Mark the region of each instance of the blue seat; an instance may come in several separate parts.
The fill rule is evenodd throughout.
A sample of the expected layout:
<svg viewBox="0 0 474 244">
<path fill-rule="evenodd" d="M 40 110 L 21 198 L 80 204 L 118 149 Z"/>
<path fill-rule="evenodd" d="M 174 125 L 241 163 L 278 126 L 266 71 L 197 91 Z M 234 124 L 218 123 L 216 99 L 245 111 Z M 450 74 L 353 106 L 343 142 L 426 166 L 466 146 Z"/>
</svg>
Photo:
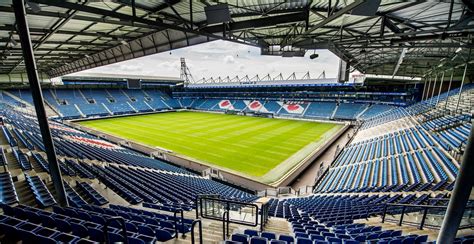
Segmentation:
<svg viewBox="0 0 474 244">
<path fill-rule="evenodd" d="M 428 241 L 428 236 L 426 235 L 421 235 L 423 236 L 419 236 L 415 238 L 415 243 L 418 243 L 416 244 L 426 242 Z"/>
<path fill-rule="evenodd" d="M 331 243 L 342 243 L 342 239 L 335 237 L 326 237 L 326 240 Z"/>
<path fill-rule="evenodd" d="M 358 235 L 360 236 L 356 236 L 354 239 L 357 241 L 361 242 L 365 242 L 367 239 L 368 238 L 364 235 Z"/>
<path fill-rule="evenodd" d="M 300 237 L 296 238 L 296 244 L 313 244 L 313 241 L 312 240 L 308 238 L 303 238 Z"/>
<path fill-rule="evenodd" d="M 160 229 L 156 229 L 155 231 L 156 233 L 156 237 L 157 241 L 165 242 L 166 241 L 173 239 L 175 236 L 168 231 Z"/>
<path fill-rule="evenodd" d="M 399 231 L 394 231 L 391 233 L 391 237 L 395 237 L 400 236 L 402 235 L 402 231 L 398 230 Z"/>
<path fill-rule="evenodd" d="M 250 242 L 250 244 L 267 244 L 267 238 L 255 236 L 253 237 L 251 237 Z"/>
<path fill-rule="evenodd" d="M 378 233 L 375 233 L 368 235 L 366 239 L 369 240 L 374 240 L 379 238 L 379 234 Z"/>
<path fill-rule="evenodd" d="M 72 231 L 73 234 L 82 238 L 87 237 L 89 234 L 88 230 L 85 226 L 81 224 L 71 223 L 71 227 Z"/>
<path fill-rule="evenodd" d="M 311 240 L 316 241 L 314 240 L 319 240 L 324 241 L 325 239 L 326 238 L 320 235 L 315 234 L 311 234 L 310 237 Z"/>
<path fill-rule="evenodd" d="M 244 234 L 249 236 L 250 237 L 259 236 L 258 231 L 250 229 L 246 229 L 245 231 L 244 229 Z"/>
<path fill-rule="evenodd" d="M 279 240 L 284 241 L 287 243 L 294 243 L 294 238 L 293 236 L 285 235 L 280 235 L 279 238 Z"/>
<path fill-rule="evenodd" d="M 128 239 L 128 243 L 131 244 L 144 244 L 146 243 L 142 240 L 137 238 L 131 237 L 126 238 Z"/>
<path fill-rule="evenodd" d="M 248 235 L 242 234 L 236 233 L 238 234 L 234 234 L 231 236 L 231 240 L 234 241 L 240 242 L 244 244 L 248 244 Z"/>
<path fill-rule="evenodd" d="M 104 232 L 101 230 L 93 228 L 89 228 L 88 231 L 89 235 L 89 239 L 90 239 L 97 242 L 105 242 L 105 239 Z"/>
<path fill-rule="evenodd" d="M 402 240 L 402 244 L 415 244 L 415 237 L 408 237 Z"/>
<path fill-rule="evenodd" d="M 59 242 L 54 239 L 47 237 L 38 236 L 38 243 L 43 244 L 56 244 Z"/>
<path fill-rule="evenodd" d="M 395 240 L 392 240 L 388 243 L 391 244 L 402 244 L 402 240 L 398 239 L 393 239 Z"/>
<path fill-rule="evenodd" d="M 270 240 L 276 239 L 276 234 L 271 232 L 262 232 L 261 235 L 261 237 L 268 238 L 266 239 Z"/>
<path fill-rule="evenodd" d="M 271 239 L 270 244 L 286 244 L 286 241 L 278 240 L 272 240 Z"/>
<path fill-rule="evenodd" d="M 343 242 L 343 244 L 360 244 L 360 242 L 355 240 L 348 239 L 344 239 Z"/>
<path fill-rule="evenodd" d="M 296 232 L 295 235 L 296 238 L 309 238 L 309 235 L 306 233 Z"/>
<path fill-rule="evenodd" d="M 60 233 L 60 234 L 54 236 L 53 239 L 60 243 L 72 243 L 79 239 L 75 236 L 64 233 Z"/>
<path fill-rule="evenodd" d="M 145 225 L 141 225 L 139 226 L 138 227 L 138 233 L 142 235 L 151 236 L 149 237 L 154 237 L 156 233 L 155 232 L 151 227 Z"/>
</svg>

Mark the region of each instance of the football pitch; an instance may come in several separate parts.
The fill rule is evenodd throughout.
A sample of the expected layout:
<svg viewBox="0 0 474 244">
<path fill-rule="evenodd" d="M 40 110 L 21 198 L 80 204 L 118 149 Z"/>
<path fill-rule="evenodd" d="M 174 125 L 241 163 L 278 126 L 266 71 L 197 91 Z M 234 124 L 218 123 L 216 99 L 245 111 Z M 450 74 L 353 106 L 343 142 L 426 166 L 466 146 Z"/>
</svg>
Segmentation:
<svg viewBox="0 0 474 244">
<path fill-rule="evenodd" d="M 275 181 L 327 140 L 343 126 L 339 124 L 281 119 L 276 119 L 198 112 L 187 112 L 172 112 L 84 121 L 78 123 L 82 125 L 99 131 L 153 147 L 157 146 L 166 149 L 208 165 L 254 179 L 261 182 L 268 183 Z"/>
</svg>

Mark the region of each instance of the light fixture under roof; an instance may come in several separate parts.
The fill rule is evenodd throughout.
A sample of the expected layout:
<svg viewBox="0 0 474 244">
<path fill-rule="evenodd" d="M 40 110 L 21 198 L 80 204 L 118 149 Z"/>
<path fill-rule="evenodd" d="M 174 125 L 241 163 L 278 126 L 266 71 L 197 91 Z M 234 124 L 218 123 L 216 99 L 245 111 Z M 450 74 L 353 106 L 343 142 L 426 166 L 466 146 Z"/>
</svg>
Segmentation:
<svg viewBox="0 0 474 244">
<path fill-rule="evenodd" d="M 460 47 L 456 49 L 455 53 L 458 53 L 462 51 L 462 47 Z"/>
<path fill-rule="evenodd" d="M 10 38 L 10 44 L 13 46 L 17 46 L 18 44 L 18 43 L 13 37 L 12 35 Z"/>
<path fill-rule="evenodd" d="M 27 6 L 30 8 L 33 13 L 38 13 L 42 10 L 39 4 L 29 1 L 26 1 Z"/>
</svg>

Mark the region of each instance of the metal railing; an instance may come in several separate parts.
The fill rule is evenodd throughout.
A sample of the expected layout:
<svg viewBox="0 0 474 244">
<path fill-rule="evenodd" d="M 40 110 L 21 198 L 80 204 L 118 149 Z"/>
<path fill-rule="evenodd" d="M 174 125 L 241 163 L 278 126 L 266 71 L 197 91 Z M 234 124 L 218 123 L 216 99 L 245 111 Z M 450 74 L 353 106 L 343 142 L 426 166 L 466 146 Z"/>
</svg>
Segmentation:
<svg viewBox="0 0 474 244">
<path fill-rule="evenodd" d="M 184 213 L 182 209 L 177 209 L 173 212 L 174 220 L 175 234 L 175 238 L 177 239 L 179 234 L 178 227 L 178 220 L 177 215 L 179 212 L 181 216 L 180 217 L 181 220 L 180 223 L 182 234 L 183 239 L 185 237 L 184 224 Z"/>
<path fill-rule="evenodd" d="M 422 230 L 426 226 L 428 226 L 426 223 L 427 218 L 430 211 L 434 214 L 436 214 L 444 219 L 444 213 L 447 209 L 447 206 L 428 205 L 406 204 L 393 204 L 385 204 L 382 219 L 382 223 L 387 222 L 387 215 L 391 215 L 394 216 L 399 214 L 400 216 L 398 220 L 391 220 L 397 222 L 398 226 L 400 226 L 404 223 L 404 219 L 406 214 L 411 213 L 421 212 L 421 219 L 419 223 L 415 222 L 405 221 L 405 223 L 418 226 L 418 229 Z M 461 224 L 458 229 L 465 229 L 474 227 L 474 224 L 470 223 L 462 227 Z M 470 205 L 465 207 L 465 212 L 474 210 L 474 206 Z M 433 225 L 429 225 L 433 229 L 438 229 L 442 226 L 435 225 L 431 224 Z"/>
<path fill-rule="evenodd" d="M 224 212 L 222 216 L 222 224 L 223 232 L 222 230 L 223 236 L 223 240 L 227 239 L 229 236 L 229 226 L 230 220 L 229 216 L 229 212 L 228 210 Z"/>
<path fill-rule="evenodd" d="M 206 197 L 218 199 L 220 198 L 220 195 L 218 194 L 199 194 L 198 196 L 197 194 L 195 201 L 195 205 L 196 219 L 199 219 L 200 198 Z"/>
<path fill-rule="evenodd" d="M 257 204 L 224 199 L 205 196 L 201 196 L 196 199 L 196 214 L 198 218 L 200 217 L 204 219 L 210 219 L 218 221 L 222 221 L 222 235 L 224 240 L 229 237 L 229 223 L 255 227 L 259 225 L 262 232 L 269 218 L 268 210 L 269 204 L 262 204 L 261 208 Z M 247 214 L 250 214 L 250 219 L 247 221 Z"/>
<path fill-rule="evenodd" d="M 197 223 L 199 226 L 199 243 L 202 244 L 203 244 L 202 229 L 202 221 L 198 219 L 192 222 L 191 229 L 191 244 L 195 244 L 195 241 L 194 228 Z"/>
</svg>

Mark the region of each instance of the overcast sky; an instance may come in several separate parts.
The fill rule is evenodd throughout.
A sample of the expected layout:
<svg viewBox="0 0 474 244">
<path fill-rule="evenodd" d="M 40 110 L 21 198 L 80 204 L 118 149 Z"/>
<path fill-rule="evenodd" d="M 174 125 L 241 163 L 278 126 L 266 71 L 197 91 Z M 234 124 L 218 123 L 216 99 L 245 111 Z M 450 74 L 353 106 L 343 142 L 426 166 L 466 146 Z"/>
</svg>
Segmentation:
<svg viewBox="0 0 474 244">
<path fill-rule="evenodd" d="M 169 52 L 161 53 L 113 64 L 84 71 L 74 74 L 89 73 L 149 75 L 179 77 L 180 73 L 180 57 L 184 57 L 194 79 L 198 80 L 204 77 L 208 78 L 221 76 L 222 77 L 230 76 L 231 78 L 237 75 L 241 77 L 247 75 L 251 77 L 257 74 L 261 77 L 269 73 L 273 78 L 281 72 L 285 78 L 295 71 L 298 78 L 302 77 L 309 70 L 311 77 L 315 78 L 325 71 L 328 78 L 335 78 L 337 74 L 339 59 L 328 50 L 317 50 L 319 57 L 313 60 L 309 59 L 309 55 L 313 53 L 308 51 L 305 57 L 284 58 L 276 56 L 264 56 L 260 55 L 260 49 L 255 47 L 220 40 L 207 43 L 179 49 Z"/>
</svg>

